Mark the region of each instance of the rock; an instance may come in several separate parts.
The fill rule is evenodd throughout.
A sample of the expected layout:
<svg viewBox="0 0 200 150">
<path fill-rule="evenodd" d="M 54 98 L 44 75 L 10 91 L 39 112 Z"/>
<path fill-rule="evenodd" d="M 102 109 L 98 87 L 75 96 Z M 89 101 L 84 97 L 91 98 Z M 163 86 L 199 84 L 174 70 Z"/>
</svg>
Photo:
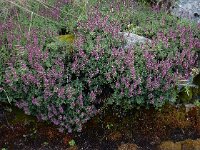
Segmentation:
<svg viewBox="0 0 200 150">
<path fill-rule="evenodd" d="M 193 141 L 194 150 L 200 150 L 200 139 L 198 139 L 196 140 Z"/>
<path fill-rule="evenodd" d="M 200 150 L 200 140 L 193 140 L 189 139 L 187 140 L 186 140 L 182 142 L 181 141 L 182 146 L 182 150 Z"/>
<path fill-rule="evenodd" d="M 158 147 L 159 150 L 200 150 L 200 139 L 195 140 L 187 139 L 187 140 L 174 143 L 175 142 L 170 141 L 166 141 L 161 143 Z"/>
<path fill-rule="evenodd" d="M 177 142 L 178 143 L 175 143 L 171 141 L 164 141 L 166 142 L 162 142 L 158 147 L 159 150 L 181 150 L 181 143 Z"/>
<path fill-rule="evenodd" d="M 185 104 L 186 112 L 187 113 L 193 109 L 197 107 L 193 104 Z"/>
<path fill-rule="evenodd" d="M 152 41 L 150 40 L 149 39 L 142 36 L 137 35 L 137 34 L 125 32 L 121 32 L 121 35 L 122 33 L 125 39 L 126 39 L 127 43 L 125 47 L 126 48 L 127 48 L 134 45 L 134 44 L 139 43 L 144 43 Z"/>
<path fill-rule="evenodd" d="M 119 149 L 117 150 L 137 150 L 138 148 L 139 147 L 135 144 L 128 143 L 127 144 L 123 144 L 117 148 Z"/>
<path fill-rule="evenodd" d="M 200 1 L 198 0 L 180 0 L 176 2 L 174 6 L 173 6 L 171 10 L 171 14 L 177 16 L 177 17 L 186 18 L 190 19 L 198 23 L 200 23 Z"/>
</svg>

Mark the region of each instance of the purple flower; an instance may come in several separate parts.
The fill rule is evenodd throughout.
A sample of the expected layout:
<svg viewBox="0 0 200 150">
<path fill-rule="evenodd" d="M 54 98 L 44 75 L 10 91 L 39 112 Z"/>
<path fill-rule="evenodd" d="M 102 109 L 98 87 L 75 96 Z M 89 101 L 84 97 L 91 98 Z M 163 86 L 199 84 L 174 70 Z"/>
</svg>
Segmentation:
<svg viewBox="0 0 200 150">
<path fill-rule="evenodd" d="M 65 96 L 65 87 L 61 87 L 58 91 L 58 96 L 59 98 L 63 98 L 64 100 Z"/>
<path fill-rule="evenodd" d="M 74 92 L 73 91 L 72 87 L 69 86 L 67 89 L 67 98 L 70 99 L 72 98 Z"/>
<path fill-rule="evenodd" d="M 78 124 L 77 132 L 81 132 L 82 130 L 82 125 L 80 124 Z"/>
<path fill-rule="evenodd" d="M 39 99 L 37 99 L 33 97 L 32 98 L 32 103 L 37 106 L 40 106 L 40 104 L 38 100 Z"/>
<path fill-rule="evenodd" d="M 115 86 L 118 90 L 120 86 L 120 83 L 117 81 L 115 85 Z"/>
<path fill-rule="evenodd" d="M 54 118 L 50 120 L 56 125 L 60 124 L 59 123 L 59 120 L 58 120 Z"/>
<path fill-rule="evenodd" d="M 96 98 L 96 93 L 95 95 L 94 91 L 91 91 L 90 96 L 90 98 L 93 102 Z"/>
<path fill-rule="evenodd" d="M 78 97 L 78 99 L 80 106 L 83 106 L 83 97 L 82 92 Z"/>
<path fill-rule="evenodd" d="M 1 92 L 5 89 L 3 87 L 0 87 L 0 92 Z"/>
<path fill-rule="evenodd" d="M 140 87 L 138 90 L 138 93 L 136 94 L 140 95 L 142 92 Z"/>
<path fill-rule="evenodd" d="M 43 114 L 41 114 L 41 119 L 45 121 L 47 120 L 47 116 Z"/>
<path fill-rule="evenodd" d="M 52 105 L 51 107 L 51 111 L 52 111 L 54 115 L 58 115 L 58 113 L 55 107 Z"/>
<path fill-rule="evenodd" d="M 48 117 L 50 120 L 53 116 L 54 115 L 50 112 L 48 112 Z"/>
<path fill-rule="evenodd" d="M 105 74 L 106 78 L 108 81 L 111 80 L 111 76 L 109 75 L 111 75 L 109 71 L 108 73 Z"/>
<path fill-rule="evenodd" d="M 59 115 L 58 120 L 61 121 L 62 121 L 63 118 L 62 115 Z"/>
<path fill-rule="evenodd" d="M 72 133 L 72 130 L 69 126 L 68 129 L 68 133 Z"/>
<path fill-rule="evenodd" d="M 71 106 L 72 110 L 76 105 L 75 102 L 71 102 Z"/>
<path fill-rule="evenodd" d="M 59 111 L 62 115 L 64 112 L 64 111 L 62 107 L 63 106 L 59 106 Z"/>
<path fill-rule="evenodd" d="M 28 107 L 24 107 L 23 109 L 25 113 L 25 114 L 30 115 L 31 114 L 29 108 Z"/>
</svg>

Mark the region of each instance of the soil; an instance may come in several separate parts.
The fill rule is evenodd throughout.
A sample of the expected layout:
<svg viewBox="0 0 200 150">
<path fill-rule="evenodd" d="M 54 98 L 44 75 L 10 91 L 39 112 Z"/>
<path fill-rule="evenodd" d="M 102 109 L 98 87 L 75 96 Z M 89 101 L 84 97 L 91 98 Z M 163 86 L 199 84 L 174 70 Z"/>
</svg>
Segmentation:
<svg viewBox="0 0 200 150">
<path fill-rule="evenodd" d="M 200 109 L 196 107 L 191 108 L 190 111 L 186 112 L 186 108 L 183 106 L 176 107 L 168 104 L 161 109 L 163 110 L 156 110 L 152 108 L 148 109 L 140 108 L 127 113 L 123 113 L 118 109 L 110 107 L 102 113 L 92 119 L 85 124 L 82 132 L 70 134 L 66 133 L 60 133 L 57 129 L 57 127 L 45 122 L 40 122 L 34 117 L 25 115 L 22 111 L 4 104 L 0 104 L 0 149 L 5 148 L 9 150 L 50 150 L 74 149 L 83 150 L 115 150 L 127 143 L 136 144 L 139 150 L 156 150 L 159 145 L 164 141 L 169 141 L 176 142 L 188 139 L 194 139 L 200 138 Z M 70 147 L 69 143 L 71 140 L 75 140 L 75 146 Z"/>
</svg>

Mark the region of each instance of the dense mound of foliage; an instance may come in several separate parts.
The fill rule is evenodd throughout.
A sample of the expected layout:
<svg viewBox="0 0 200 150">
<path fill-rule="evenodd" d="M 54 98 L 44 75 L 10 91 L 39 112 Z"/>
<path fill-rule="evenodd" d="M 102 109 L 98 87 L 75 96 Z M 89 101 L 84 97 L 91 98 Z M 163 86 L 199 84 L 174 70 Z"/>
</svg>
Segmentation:
<svg viewBox="0 0 200 150">
<path fill-rule="evenodd" d="M 125 49 L 124 46 L 127 43 L 120 32 L 124 30 L 123 26 L 127 26 L 129 23 L 119 19 L 121 15 L 126 16 L 128 21 L 131 17 L 130 12 L 132 3 L 124 1 L 116 3 L 111 3 L 105 7 L 104 3 L 98 3 L 94 1 L 90 5 L 86 2 L 83 4 L 61 0 L 54 4 L 54 11 L 48 12 L 48 8 L 37 9 L 37 16 L 32 13 L 24 13 L 20 16 L 16 15 L 23 10 L 15 8 L 11 10 L 15 12 L 16 16 L 7 16 L 6 21 L 0 24 L 0 32 L 3 34 L 1 50 L 4 55 L 1 56 L 1 72 L 0 76 L 1 90 L 1 96 L 7 99 L 12 103 L 21 108 L 28 114 L 34 115 L 43 120 L 48 120 L 60 127 L 60 131 L 67 129 L 70 133 L 72 130 L 81 131 L 83 122 L 84 123 L 108 105 L 112 105 L 119 106 L 127 110 L 139 106 L 143 106 L 148 107 L 153 106 L 157 108 L 168 102 L 175 102 L 177 91 L 174 90 L 179 79 L 187 79 L 190 75 L 191 69 L 197 65 L 197 57 L 195 50 L 200 48 L 200 42 L 190 26 L 182 26 L 179 24 L 168 32 L 153 30 L 152 41 L 142 45 L 138 45 Z M 62 28 L 65 23 L 65 19 L 69 19 L 66 24 L 67 26 L 66 31 L 74 35 L 75 39 L 70 42 L 66 43 L 55 38 L 58 34 L 56 28 L 60 22 Z M 43 17 L 38 14 L 45 12 Z M 33 5 L 35 11 L 37 5 Z M 27 16 L 30 20 L 25 19 Z M 22 19 L 22 23 L 18 24 Z"/>
</svg>

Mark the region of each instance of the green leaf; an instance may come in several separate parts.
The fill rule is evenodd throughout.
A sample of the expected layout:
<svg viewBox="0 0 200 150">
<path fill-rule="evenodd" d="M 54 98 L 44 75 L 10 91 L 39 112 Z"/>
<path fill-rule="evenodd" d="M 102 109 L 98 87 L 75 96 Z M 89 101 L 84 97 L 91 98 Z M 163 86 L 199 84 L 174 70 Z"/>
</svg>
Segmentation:
<svg viewBox="0 0 200 150">
<path fill-rule="evenodd" d="M 108 98 L 107 103 L 107 104 L 112 105 L 113 103 L 114 102 L 112 98 Z"/>
<path fill-rule="evenodd" d="M 50 60 L 47 60 L 45 63 L 45 65 L 49 68 L 52 66 L 50 62 Z"/>
<path fill-rule="evenodd" d="M 73 139 L 69 141 L 69 145 L 71 146 L 75 146 L 76 145 L 75 140 L 74 141 Z"/>
<path fill-rule="evenodd" d="M 11 104 L 12 100 L 8 95 L 6 91 L 3 89 L 3 91 L 4 91 L 6 96 L 9 103 Z"/>
</svg>

